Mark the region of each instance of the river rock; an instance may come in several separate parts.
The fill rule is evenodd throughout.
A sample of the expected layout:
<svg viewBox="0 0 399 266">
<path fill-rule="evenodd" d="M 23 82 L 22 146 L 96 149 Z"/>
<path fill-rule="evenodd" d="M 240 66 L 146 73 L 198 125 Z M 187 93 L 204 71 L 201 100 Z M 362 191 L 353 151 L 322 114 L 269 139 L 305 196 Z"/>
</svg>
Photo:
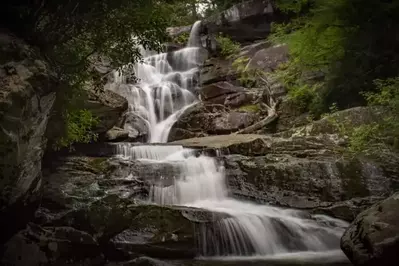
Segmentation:
<svg viewBox="0 0 399 266">
<path fill-rule="evenodd" d="M 57 81 L 46 62 L 41 57 L 39 52 L 13 35 L 1 30 L 0 35 L 0 150 L 1 157 L 0 168 L 0 243 L 7 239 L 17 230 L 24 227 L 26 223 L 33 214 L 37 200 L 40 195 L 41 177 L 41 161 L 46 147 L 47 139 L 45 133 L 51 109 L 55 100 L 55 92 L 57 88 Z"/>
<path fill-rule="evenodd" d="M 344 234 L 341 240 L 341 248 L 352 262 L 356 265 L 372 266 L 381 265 L 392 266 L 397 265 L 398 261 L 399 239 L 399 216 L 398 212 L 399 206 L 399 193 L 395 193 L 390 197 L 374 205 L 370 208 L 359 214 Z"/>
<path fill-rule="evenodd" d="M 259 117 L 256 113 L 237 110 L 231 110 L 222 105 L 214 104 L 200 103 L 188 109 L 184 112 L 173 126 L 169 135 L 169 141 L 171 141 L 193 137 L 230 133 L 246 127 L 254 123 Z"/>
</svg>

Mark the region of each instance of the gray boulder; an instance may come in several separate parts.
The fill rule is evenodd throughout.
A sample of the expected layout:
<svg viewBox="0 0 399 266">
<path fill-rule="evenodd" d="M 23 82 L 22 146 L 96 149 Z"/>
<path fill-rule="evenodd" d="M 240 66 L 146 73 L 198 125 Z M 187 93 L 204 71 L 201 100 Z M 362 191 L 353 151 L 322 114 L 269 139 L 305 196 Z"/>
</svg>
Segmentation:
<svg viewBox="0 0 399 266">
<path fill-rule="evenodd" d="M 395 193 L 390 197 L 376 204 L 358 215 L 353 223 L 349 227 L 341 239 L 341 248 L 355 266 L 391 266 L 398 265 L 399 235 L 399 193 Z"/>
<path fill-rule="evenodd" d="M 258 119 L 258 115 L 256 113 L 237 110 L 231 110 L 223 105 L 215 104 L 200 103 L 186 110 L 185 112 L 173 126 L 169 135 L 169 141 L 202 136 L 224 134 L 230 133 L 246 127 L 254 123 Z"/>
</svg>

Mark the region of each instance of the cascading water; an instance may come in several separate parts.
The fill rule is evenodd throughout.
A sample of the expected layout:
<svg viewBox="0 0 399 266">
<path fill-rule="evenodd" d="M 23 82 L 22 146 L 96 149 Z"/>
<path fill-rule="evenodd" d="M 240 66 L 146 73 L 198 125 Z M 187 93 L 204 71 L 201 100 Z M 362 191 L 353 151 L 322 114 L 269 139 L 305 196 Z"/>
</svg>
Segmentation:
<svg viewBox="0 0 399 266">
<path fill-rule="evenodd" d="M 187 47 L 174 52 L 157 54 L 153 52 L 142 50 L 142 54 L 143 58 L 142 62 L 124 67 L 124 71 L 115 71 L 113 82 L 107 85 L 109 89 L 121 95 L 127 99 L 129 103 L 129 112 L 145 123 L 149 132 L 148 142 L 155 143 L 166 142 L 171 128 L 180 115 L 190 106 L 196 103 L 196 97 L 194 93 L 198 78 L 198 68 L 203 62 L 206 56 L 206 51 L 200 47 L 200 38 L 199 34 L 200 26 L 200 22 L 197 22 L 193 27 Z M 139 83 L 130 83 L 128 76 L 123 74 L 130 69 L 132 69 L 136 78 L 138 79 Z M 132 131 L 133 126 L 127 122 L 124 126 L 126 130 Z"/>
<path fill-rule="evenodd" d="M 197 154 L 195 150 L 187 149 L 180 146 L 132 146 L 128 148 L 121 144 L 125 148 L 118 150 L 124 157 L 139 160 L 149 160 L 155 163 L 170 163 L 180 168 L 180 176 L 176 177 L 173 185 L 165 187 L 159 184 L 153 186 L 150 195 L 152 202 L 163 205 L 177 205 L 205 209 L 217 213 L 223 213 L 229 216 L 216 222 L 212 228 L 204 228 L 200 229 L 201 237 L 199 242 L 201 255 L 206 256 L 269 256 L 288 255 L 294 253 L 301 254 L 305 252 L 328 253 L 334 251 L 343 258 L 343 254 L 339 251 L 339 241 L 348 223 L 322 215 L 311 216 L 301 211 L 254 204 L 237 200 L 229 197 L 225 177 L 224 167 L 213 158 Z"/>
<path fill-rule="evenodd" d="M 164 205 L 180 205 L 208 210 L 217 213 L 225 214 L 224 218 L 215 222 L 214 226 L 200 229 L 199 249 L 202 256 L 230 256 L 292 256 L 292 254 L 332 254 L 344 259 L 344 255 L 339 249 L 339 241 L 347 224 L 343 221 L 320 215 L 311 215 L 297 210 L 285 209 L 236 200 L 230 197 L 226 184 L 224 166 L 213 158 L 198 154 L 195 150 L 188 149 L 175 145 L 146 145 L 138 146 L 126 144 L 119 144 L 117 153 L 126 159 L 151 161 L 153 163 L 169 163 L 179 168 L 180 175 L 174 177 L 173 185 L 158 183 L 151 188 L 150 199 L 153 203 Z M 193 76 L 197 70 L 198 58 L 196 54 L 199 48 L 188 47 L 173 53 L 173 61 L 176 65 L 171 65 L 167 54 L 153 55 L 145 57 L 144 63 L 135 66 L 136 74 L 142 81 L 135 85 L 125 83 L 121 80 L 115 83 L 114 90 L 127 98 L 131 106 L 131 110 L 138 113 L 147 123 L 150 129 L 150 142 L 166 142 L 170 128 L 182 112 L 189 106 L 195 102 L 195 98 L 191 91 Z M 190 37 L 189 46 L 194 45 L 200 24 L 196 23 L 193 27 L 193 31 Z"/>
</svg>

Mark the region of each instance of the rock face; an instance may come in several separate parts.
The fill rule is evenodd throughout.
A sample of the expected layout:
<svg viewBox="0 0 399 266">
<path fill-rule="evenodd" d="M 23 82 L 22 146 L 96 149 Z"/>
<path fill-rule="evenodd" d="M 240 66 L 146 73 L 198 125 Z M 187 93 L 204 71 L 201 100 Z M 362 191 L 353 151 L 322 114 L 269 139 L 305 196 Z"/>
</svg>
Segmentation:
<svg viewBox="0 0 399 266">
<path fill-rule="evenodd" d="M 338 151 L 340 140 L 334 135 L 310 136 L 285 138 L 273 137 L 261 135 L 227 135 L 183 140 L 173 143 L 206 150 L 211 154 L 218 150 L 227 155 L 223 156 L 228 184 L 233 195 L 239 198 L 281 206 L 293 208 L 306 209 L 326 214 L 349 221 L 353 220 L 358 213 L 389 194 L 398 188 L 398 174 L 399 156 L 390 155 L 391 161 L 385 160 L 382 164 L 380 161 L 363 158 L 345 158 Z"/>
<path fill-rule="evenodd" d="M 22 41 L 10 34 L 0 32 L 0 152 L 1 156 L 0 169 L 0 241 L 7 238 L 14 229 L 25 223 L 34 209 L 31 205 L 36 202 L 41 182 L 41 161 L 46 145 L 46 140 L 44 136 L 50 111 L 54 102 L 57 83 L 47 64 L 43 61 L 38 52 L 28 46 Z"/>
<path fill-rule="evenodd" d="M 234 40 L 243 43 L 250 41 L 253 41 L 266 38 L 271 30 L 271 24 L 274 11 L 271 1 L 267 0 L 251 0 L 236 5 L 220 13 L 206 19 L 203 23 L 205 29 L 208 34 L 222 33 L 228 35 Z"/>
<path fill-rule="evenodd" d="M 223 105 L 200 103 L 186 110 L 185 112 L 173 126 L 169 136 L 169 141 L 179 140 L 182 139 L 202 136 L 231 133 L 248 126 L 254 123 L 258 117 L 255 112 L 249 112 L 237 110 L 231 110 Z"/>
<path fill-rule="evenodd" d="M 210 84 L 222 81 L 227 81 L 236 85 L 239 75 L 236 70 L 232 67 L 232 63 L 239 57 L 249 58 L 248 65 L 254 69 L 259 69 L 268 73 L 273 72 L 277 68 L 279 64 L 286 62 L 288 59 L 288 48 L 284 45 L 270 46 L 270 43 L 264 41 L 242 47 L 240 53 L 230 58 L 214 57 L 207 60 L 201 70 L 201 83 L 204 85 Z"/>
<path fill-rule="evenodd" d="M 398 212 L 399 206 L 399 193 L 396 193 L 390 197 L 359 214 L 344 234 L 341 240 L 341 248 L 352 262 L 356 265 L 372 266 L 379 265 L 393 266 L 398 264 L 399 236 L 399 216 Z"/>
<path fill-rule="evenodd" d="M 94 131 L 101 134 L 106 132 L 118 123 L 124 112 L 126 112 L 128 108 L 128 103 L 126 99 L 114 92 L 109 90 L 104 90 L 98 91 L 90 89 L 88 92 L 88 100 L 84 104 L 84 108 L 92 112 L 93 115 L 98 118 L 99 122 Z"/>
</svg>

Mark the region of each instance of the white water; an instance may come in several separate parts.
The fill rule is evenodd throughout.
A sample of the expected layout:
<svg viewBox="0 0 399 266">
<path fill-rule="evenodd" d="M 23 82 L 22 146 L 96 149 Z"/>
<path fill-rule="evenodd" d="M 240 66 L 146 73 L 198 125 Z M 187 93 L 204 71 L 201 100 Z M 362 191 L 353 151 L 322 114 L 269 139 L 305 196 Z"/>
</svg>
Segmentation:
<svg viewBox="0 0 399 266">
<path fill-rule="evenodd" d="M 193 27 L 187 47 L 172 53 L 166 53 L 156 54 L 150 51 L 142 50 L 143 61 L 134 65 L 129 65 L 124 67 L 124 72 L 115 70 L 114 75 L 113 83 L 107 85 L 109 89 L 121 95 L 127 99 L 129 103 L 129 112 L 133 115 L 144 121 L 149 133 L 147 141 L 153 143 L 159 143 L 166 142 L 171 128 L 181 114 L 189 107 L 197 101 L 196 97 L 193 92 L 195 91 L 198 72 L 198 67 L 201 65 L 205 58 L 204 50 L 200 47 L 199 33 L 200 27 L 200 22 L 197 22 Z M 122 73 L 129 73 L 130 68 L 139 81 L 138 83 L 130 83 L 129 78 Z M 127 123 L 123 126 L 127 130 L 132 131 L 135 125 Z"/>
<path fill-rule="evenodd" d="M 120 150 L 126 158 L 134 158 L 140 160 L 150 160 L 154 163 L 158 162 L 176 164 L 180 169 L 180 176 L 176 176 L 174 185 L 166 187 L 158 184 L 152 188 L 150 195 L 152 202 L 163 205 L 179 205 L 204 209 L 219 213 L 226 213 L 229 217 L 216 221 L 213 228 L 201 228 L 201 238 L 199 242 L 202 256 L 224 256 L 228 255 L 241 256 L 263 256 L 267 259 L 271 256 L 290 257 L 286 254 L 296 254 L 300 257 L 307 252 L 327 255 L 334 251 L 339 252 L 339 241 L 348 223 L 327 216 L 317 215 L 312 216 L 300 211 L 255 204 L 248 202 L 240 201 L 229 197 L 226 184 L 224 167 L 211 157 L 195 155 L 195 151 L 178 146 L 134 146 Z"/>
<path fill-rule="evenodd" d="M 257 258 L 269 258 L 302 257 L 309 253 L 318 258 L 338 254 L 344 259 L 339 248 L 339 241 L 347 224 L 342 221 L 325 216 L 311 216 L 301 211 L 285 209 L 236 200 L 230 197 L 226 184 L 224 167 L 214 159 L 203 155 L 197 156 L 196 151 L 177 146 L 148 145 L 138 146 L 121 143 L 118 147 L 118 154 L 127 159 L 151 161 L 153 163 L 170 163 L 180 168 L 180 175 L 175 177 L 173 185 L 166 186 L 162 185 L 162 179 L 150 190 L 150 200 L 154 203 L 164 205 L 180 205 L 205 209 L 217 213 L 223 213 L 224 218 L 216 221 L 213 225 L 200 228 L 199 246 L 203 256 L 224 257 L 237 258 L 233 256 Z M 172 56 L 173 65 L 167 54 L 149 55 L 144 58 L 144 63 L 134 66 L 136 75 L 142 80 L 137 84 L 128 84 L 123 76 L 116 74 L 112 89 L 128 99 L 131 111 L 139 115 L 148 125 L 150 131 L 149 142 L 166 142 L 171 127 L 185 109 L 196 101 L 192 92 L 194 75 L 197 71 L 199 48 L 191 47 L 197 45 L 200 23 L 196 23 L 190 36 L 188 47 L 176 52 Z"/>
</svg>

